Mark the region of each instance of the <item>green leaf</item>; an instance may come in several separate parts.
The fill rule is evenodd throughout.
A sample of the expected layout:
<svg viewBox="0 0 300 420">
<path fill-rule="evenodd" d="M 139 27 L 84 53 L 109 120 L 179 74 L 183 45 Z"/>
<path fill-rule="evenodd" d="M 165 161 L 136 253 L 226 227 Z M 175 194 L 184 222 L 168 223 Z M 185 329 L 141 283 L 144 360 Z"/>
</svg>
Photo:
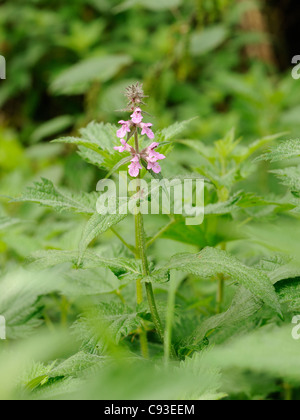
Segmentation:
<svg viewBox="0 0 300 420">
<path fill-rule="evenodd" d="M 65 115 L 53 119 L 41 125 L 32 133 L 31 137 L 31 141 L 34 143 L 38 142 L 46 138 L 57 134 L 64 131 L 71 126 L 74 122 L 74 117 L 73 117 L 69 115 Z"/>
<path fill-rule="evenodd" d="M 108 335 L 112 338 L 115 343 L 118 344 L 122 338 L 127 336 L 135 331 L 141 325 L 142 321 L 138 314 L 126 305 L 113 303 L 101 303 L 90 310 L 76 322 L 74 326 L 76 333 L 84 342 L 84 348 L 94 353 L 96 349 L 102 349 L 105 344 L 105 339 L 109 341 Z"/>
<path fill-rule="evenodd" d="M 15 202 L 34 202 L 45 206 L 54 208 L 58 211 L 71 210 L 83 214 L 92 214 L 95 212 L 97 195 L 96 193 L 91 194 L 83 193 L 74 193 L 69 191 L 64 188 L 56 188 L 51 181 L 43 178 L 40 182 L 35 183 L 33 187 L 28 187 L 25 193 L 19 198 L 12 200 Z"/>
<path fill-rule="evenodd" d="M 207 337 L 211 342 L 211 334 L 218 332 L 225 337 L 229 336 L 231 337 L 242 330 L 247 322 L 255 314 L 262 308 L 263 304 L 261 300 L 254 297 L 251 292 L 250 292 L 243 287 L 240 287 L 235 296 L 229 309 L 224 313 L 216 315 L 205 320 L 203 322 L 199 328 L 193 332 L 192 336 L 186 340 L 185 345 L 181 350 L 181 354 L 192 351 L 199 351 L 208 344 Z"/>
<path fill-rule="evenodd" d="M 240 159 L 244 160 L 249 158 L 249 157 L 255 153 L 260 149 L 270 143 L 286 134 L 287 133 L 280 133 L 273 135 L 264 137 L 261 139 L 257 140 L 249 145 L 249 146 L 244 149 L 246 149 L 244 153 L 242 153 Z"/>
<path fill-rule="evenodd" d="M 225 26 L 221 25 L 215 25 L 203 30 L 198 32 L 194 32 L 191 37 L 191 42 L 190 49 L 192 55 L 197 56 L 205 54 L 214 50 L 220 46 L 226 39 L 228 34 Z"/>
<path fill-rule="evenodd" d="M 71 95 L 84 93 L 89 87 L 91 83 L 95 81 L 106 82 L 114 77 L 122 68 L 131 64 L 131 58 L 127 55 L 106 55 L 108 56 L 92 57 L 84 60 L 65 70 L 53 80 L 50 86 L 50 91 L 56 94 Z"/>
<path fill-rule="evenodd" d="M 92 354 L 82 351 L 80 351 L 66 360 L 61 363 L 56 367 L 51 370 L 48 374 L 48 376 L 53 378 L 58 377 L 77 377 L 84 372 L 91 371 L 91 369 L 100 366 L 105 362 L 105 358 Z"/>
<path fill-rule="evenodd" d="M 69 137 L 65 137 L 63 138 L 62 138 L 52 141 L 54 143 L 58 143 L 71 144 L 84 147 L 98 153 L 101 151 L 101 148 L 98 142 L 93 141 L 84 139 L 83 138 Z"/>
<path fill-rule="evenodd" d="M 179 7 L 182 3 L 182 0 L 150 0 L 152 1 L 144 0 L 127 0 L 125 1 L 115 8 L 116 12 L 120 13 L 131 8 L 135 6 L 140 6 L 153 11 L 158 11 L 173 8 Z"/>
<path fill-rule="evenodd" d="M 91 252 L 86 252 L 83 259 L 82 258 L 80 267 L 84 269 L 98 267 L 105 267 L 110 269 L 118 277 L 123 275 L 126 273 L 130 273 L 139 276 L 141 272 L 140 263 L 133 259 L 118 257 L 120 258 L 107 258 Z M 64 263 L 71 263 L 74 267 L 78 267 L 78 252 L 53 250 L 47 251 L 39 251 L 34 253 L 29 257 L 28 262 L 32 270 L 39 270 L 52 267 Z"/>
<path fill-rule="evenodd" d="M 249 371 L 271 375 L 277 379 L 281 378 L 285 380 L 290 380 L 299 383 L 300 370 L 299 351 L 299 342 L 291 337 L 292 328 L 291 324 L 281 327 L 267 326 L 249 335 L 243 336 L 221 346 L 216 347 L 207 354 L 206 362 L 212 367 L 216 367 L 228 370 L 239 369 L 243 371 Z"/>
<path fill-rule="evenodd" d="M 42 323 L 38 316 L 38 298 L 41 296 L 57 290 L 58 286 L 57 278 L 48 272 L 38 273 L 31 273 L 21 269 L 6 274 L 4 277 L 0 278 L 0 314 L 5 317 L 7 330 L 7 337 L 11 339 L 17 339 L 28 335 Z"/>
<path fill-rule="evenodd" d="M 181 254 L 174 256 L 168 264 L 161 269 L 164 270 L 170 270 L 175 269 L 199 276 L 204 279 L 209 279 L 220 274 L 224 274 L 242 285 L 247 289 L 255 296 L 262 300 L 267 305 L 274 309 L 281 316 L 281 311 L 280 304 L 276 295 L 275 290 L 267 275 L 263 271 L 246 266 L 234 257 L 224 251 L 212 248 L 206 248 L 198 254 Z"/>
<path fill-rule="evenodd" d="M 65 274 L 59 290 L 63 295 L 72 299 L 75 298 L 81 298 L 84 296 L 92 296 L 107 295 L 120 290 L 124 285 L 128 284 L 131 279 L 128 279 L 128 276 L 125 276 L 125 281 L 120 282 L 124 277 L 124 268 L 116 268 L 114 265 L 112 270 L 120 275 L 120 279 L 109 270 L 101 267 L 93 268 L 88 270 L 84 269 L 71 270 Z M 99 264 L 105 267 L 112 266 L 112 264 Z"/>
<path fill-rule="evenodd" d="M 267 153 L 261 156 L 258 160 L 269 160 L 272 162 L 276 162 L 283 161 L 287 159 L 295 158 L 300 156 L 300 139 L 293 139 L 282 142 L 278 145 L 274 147 Z"/>
<path fill-rule="evenodd" d="M 300 277 L 296 277 L 298 278 L 284 280 L 277 282 L 275 286 L 276 291 L 278 295 L 280 301 L 282 305 L 286 305 L 290 311 L 299 313 L 300 307 Z"/>
<path fill-rule="evenodd" d="M 123 166 L 130 162 L 132 160 L 132 156 L 127 156 L 118 162 L 109 172 L 106 176 L 105 178 L 108 178 L 119 169 Z"/>
<path fill-rule="evenodd" d="M 165 142 L 167 142 L 175 138 L 183 132 L 188 127 L 190 123 L 196 119 L 197 117 L 180 122 L 177 122 L 166 128 L 157 132 L 156 135 L 156 139 L 160 144 L 161 145 Z"/>
<path fill-rule="evenodd" d="M 78 264 L 80 264 L 82 260 L 84 254 L 90 243 L 100 235 L 108 230 L 112 227 L 119 223 L 127 217 L 127 214 L 118 214 L 118 211 L 117 214 L 110 214 L 105 216 L 97 213 L 94 214 L 88 222 L 83 232 L 82 238 L 80 242 L 79 251 L 79 257 Z"/>
<path fill-rule="evenodd" d="M 120 154 L 114 150 L 114 146 L 118 146 L 119 144 L 116 134 L 117 128 L 116 126 L 109 124 L 91 122 L 87 127 L 80 130 L 81 137 L 70 137 L 62 138 L 52 141 L 55 143 L 61 143 L 77 145 L 79 148 L 79 153 L 86 161 L 104 169 L 111 170 L 120 162 Z"/>
<path fill-rule="evenodd" d="M 93 165 L 99 168 L 103 168 L 104 157 L 102 156 L 98 153 L 85 147 L 81 146 L 78 147 L 78 152 L 77 152 L 80 157 L 88 163 Z"/>
<path fill-rule="evenodd" d="M 270 172 L 275 174 L 281 181 L 282 184 L 288 187 L 295 196 L 298 197 L 300 196 L 300 166 L 296 166 L 298 167 L 292 167 L 270 171 Z"/>
<path fill-rule="evenodd" d="M 273 284 L 274 284 L 282 280 L 288 279 L 292 279 L 298 277 L 300 277 L 300 265 L 298 260 L 291 258 L 289 262 L 279 264 L 275 269 L 268 273 L 268 275 Z"/>
</svg>

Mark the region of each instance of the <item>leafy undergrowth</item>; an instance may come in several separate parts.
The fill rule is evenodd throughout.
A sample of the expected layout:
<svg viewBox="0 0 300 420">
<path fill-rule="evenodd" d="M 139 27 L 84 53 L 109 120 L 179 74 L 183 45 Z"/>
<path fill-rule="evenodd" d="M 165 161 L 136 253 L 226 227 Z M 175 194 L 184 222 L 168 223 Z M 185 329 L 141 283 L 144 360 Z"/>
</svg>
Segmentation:
<svg viewBox="0 0 300 420">
<path fill-rule="evenodd" d="M 32 185 L 19 197 L 11 200 L 25 210 L 36 208 L 35 202 L 43 206 L 35 215 L 38 226 L 31 220 L 11 218 L 3 213 L 0 222 L 1 243 L 12 253 L 11 261 L 1 273 L 0 288 L 0 314 L 6 318 L 7 342 L 2 341 L 0 349 L 0 398 L 47 399 L 277 399 L 298 397 L 300 388 L 299 344 L 292 336 L 294 316 L 300 312 L 300 270 L 297 228 L 299 224 L 300 200 L 299 170 L 300 140 L 281 141 L 281 135 L 260 139 L 247 146 L 241 145 L 232 131 L 209 147 L 198 141 L 176 140 L 189 122 L 184 122 L 155 134 L 161 145 L 159 152 L 174 156 L 164 162 L 164 178 L 171 180 L 177 177 L 205 178 L 205 217 L 202 225 L 186 226 L 184 216 L 145 216 L 146 244 L 149 260 L 149 273 L 145 276 L 142 262 L 135 250 L 133 217 L 119 214 L 101 215 L 96 211 L 97 193 L 82 193 L 57 186 L 46 177 Z M 118 181 L 118 170 L 123 168 L 119 153 L 113 150 L 116 126 L 92 123 L 81 132 L 82 137 L 62 139 L 58 141 L 77 145 L 81 157 Z M 243 188 L 243 182 L 258 170 L 263 161 L 280 162 L 282 166 L 268 169 L 285 186 L 281 194 L 266 196 Z M 160 335 L 151 310 L 145 299 L 136 303 L 136 285 L 140 282 L 153 287 L 163 331 Z M 183 153 L 193 154 L 193 163 L 188 170 L 178 163 L 177 148 Z M 21 269 L 17 261 L 19 255 L 26 256 L 26 263 Z M 143 354 L 143 338 L 147 337 L 148 355 Z M 143 176 L 150 186 L 151 174 L 142 169 Z"/>
</svg>

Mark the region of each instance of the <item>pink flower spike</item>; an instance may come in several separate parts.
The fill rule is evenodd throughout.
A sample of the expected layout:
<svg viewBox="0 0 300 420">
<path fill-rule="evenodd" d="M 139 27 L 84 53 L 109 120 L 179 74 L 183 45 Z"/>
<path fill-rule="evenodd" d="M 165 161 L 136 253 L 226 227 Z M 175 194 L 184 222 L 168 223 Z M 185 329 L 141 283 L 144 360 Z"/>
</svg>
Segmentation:
<svg viewBox="0 0 300 420">
<path fill-rule="evenodd" d="M 157 162 L 153 162 L 149 161 L 148 164 L 147 170 L 148 168 L 148 170 L 152 170 L 154 173 L 159 174 L 161 172 L 161 168 L 159 164 Z"/>
<path fill-rule="evenodd" d="M 150 150 L 148 156 L 147 160 L 154 163 L 159 160 L 163 160 L 167 157 L 165 156 L 164 155 L 159 153 L 152 150 Z"/>
<path fill-rule="evenodd" d="M 131 115 L 132 121 L 135 124 L 140 124 L 142 121 L 143 120 L 142 111 L 140 108 L 136 108 L 133 114 Z"/>
<path fill-rule="evenodd" d="M 141 164 L 140 164 L 138 156 L 135 156 L 131 161 L 131 163 L 129 167 L 129 173 L 131 177 L 137 177 L 139 174 L 139 172 L 142 168 Z"/>
<path fill-rule="evenodd" d="M 116 150 L 120 152 L 121 153 L 123 153 L 125 150 L 129 152 L 131 151 L 131 148 L 127 143 L 125 139 L 122 139 L 121 142 L 123 146 L 115 147 L 114 146 L 114 150 Z"/>
<path fill-rule="evenodd" d="M 129 134 L 131 130 L 130 128 L 131 122 L 129 121 L 124 121 L 122 120 L 118 123 L 122 125 L 122 128 L 117 131 L 117 135 L 120 139 L 121 138 L 125 137 L 128 132 Z"/>
<path fill-rule="evenodd" d="M 149 150 L 153 150 L 159 146 L 159 143 L 155 142 L 151 144 L 148 148 Z"/>
<path fill-rule="evenodd" d="M 147 135 L 149 139 L 154 139 L 155 136 L 153 132 L 150 128 L 151 127 L 154 125 L 150 123 L 141 123 L 142 132 L 140 133 L 143 135 Z M 155 143 L 155 144 L 159 145 L 156 143 Z"/>
</svg>

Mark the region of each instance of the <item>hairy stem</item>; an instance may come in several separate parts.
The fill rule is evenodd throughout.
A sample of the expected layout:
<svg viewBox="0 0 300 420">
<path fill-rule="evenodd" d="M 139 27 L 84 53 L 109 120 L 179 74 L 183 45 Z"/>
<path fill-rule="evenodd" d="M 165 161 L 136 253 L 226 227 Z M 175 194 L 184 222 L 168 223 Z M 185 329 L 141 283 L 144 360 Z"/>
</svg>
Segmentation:
<svg viewBox="0 0 300 420">
<path fill-rule="evenodd" d="M 219 315 L 222 311 L 222 306 L 224 298 L 224 294 L 225 282 L 223 274 L 221 274 L 218 279 L 218 283 L 217 302 L 217 312 Z"/>
<path fill-rule="evenodd" d="M 150 273 L 146 250 L 146 242 L 143 215 L 138 210 L 135 216 L 136 236 L 136 242 L 137 256 L 141 259 L 142 263 L 142 267 L 143 277 L 149 277 Z M 152 316 L 152 320 L 155 326 L 157 332 L 163 344 L 164 342 L 164 331 L 157 308 L 156 304 L 152 284 L 149 282 L 145 282 L 148 302 L 150 310 Z M 138 154 L 139 148 L 138 134 L 139 133 L 135 132 L 135 148 Z M 137 285 L 137 290 L 140 290 L 140 282 Z M 138 180 L 140 180 L 140 176 L 139 174 Z M 140 188 L 138 184 L 138 190 Z"/>
<path fill-rule="evenodd" d="M 136 248 L 135 250 L 136 254 L 136 258 L 141 259 L 141 245 L 142 241 L 141 236 L 144 231 L 141 228 L 141 219 L 140 221 L 141 214 L 137 213 L 135 216 L 135 226 L 136 244 Z M 142 326 L 139 332 L 141 349 L 142 355 L 146 358 L 150 357 L 149 356 L 148 344 L 147 337 L 147 333 Z M 136 281 L 136 288 L 137 304 L 140 305 L 143 301 L 143 293 L 142 280 L 141 278 Z M 137 153 L 139 153 L 139 147 L 138 134 L 136 129 L 134 136 L 135 136 L 135 148 Z M 138 183 L 140 183 L 140 175 L 138 178 Z M 138 185 L 138 192 L 140 189 L 140 185 Z"/>
<path fill-rule="evenodd" d="M 225 278 L 223 274 L 220 274 L 218 277 L 218 282 L 217 301 L 217 312 L 218 314 L 222 312 L 222 307 L 224 299 L 225 285 Z M 223 243 L 221 247 L 222 251 L 226 251 L 226 243 Z"/>
</svg>

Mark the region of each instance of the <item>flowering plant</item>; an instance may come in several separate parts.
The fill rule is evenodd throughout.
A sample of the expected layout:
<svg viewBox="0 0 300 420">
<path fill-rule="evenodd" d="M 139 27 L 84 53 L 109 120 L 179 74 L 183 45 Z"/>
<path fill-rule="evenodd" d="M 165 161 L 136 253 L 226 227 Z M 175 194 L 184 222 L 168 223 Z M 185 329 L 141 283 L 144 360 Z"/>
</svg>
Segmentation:
<svg viewBox="0 0 300 420">
<path fill-rule="evenodd" d="M 147 170 L 151 170 L 158 175 L 161 171 L 161 167 L 158 162 L 166 158 L 164 155 L 157 152 L 155 150 L 159 145 L 159 143 L 154 142 L 149 146 L 141 151 L 139 151 L 139 145 L 138 134 L 140 129 L 142 136 L 146 135 L 150 139 L 154 139 L 155 135 L 151 129 L 153 125 L 150 123 L 143 123 L 143 113 L 141 108 L 137 105 L 141 103 L 144 96 L 141 84 L 136 84 L 127 89 L 126 94 L 129 100 L 130 107 L 133 112 L 130 122 L 122 120 L 118 122 L 122 127 L 117 131 L 117 135 L 120 139 L 122 145 L 113 148 L 121 153 L 125 151 L 130 152 L 132 156 L 131 163 L 129 167 L 129 174 L 133 177 L 138 177 L 141 169 L 142 169 L 141 160 L 147 163 Z M 128 142 L 133 135 L 135 136 L 135 148 L 129 145 Z M 127 134 L 127 140 L 123 139 Z"/>
</svg>

